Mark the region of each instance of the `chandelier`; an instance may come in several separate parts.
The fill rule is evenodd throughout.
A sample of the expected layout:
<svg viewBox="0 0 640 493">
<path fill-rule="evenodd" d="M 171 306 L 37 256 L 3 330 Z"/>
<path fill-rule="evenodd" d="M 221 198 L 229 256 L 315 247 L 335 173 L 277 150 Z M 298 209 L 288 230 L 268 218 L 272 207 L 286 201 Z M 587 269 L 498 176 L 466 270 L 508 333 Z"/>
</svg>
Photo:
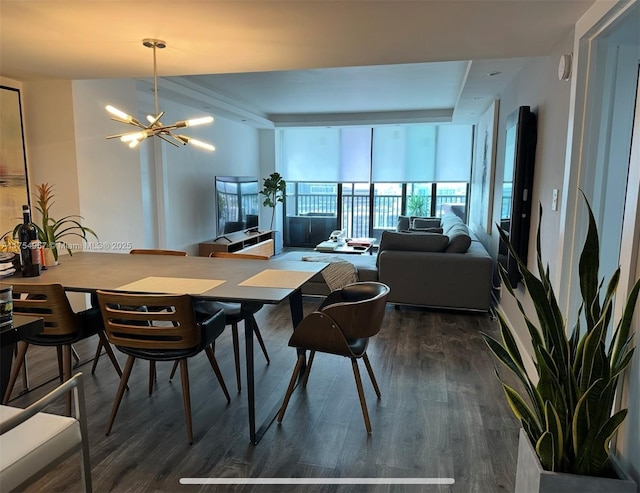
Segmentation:
<svg viewBox="0 0 640 493">
<path fill-rule="evenodd" d="M 216 150 L 214 146 L 188 136 L 174 133 L 175 130 L 210 123 L 214 120 L 213 116 L 208 116 L 186 120 L 178 121 L 170 125 L 164 125 L 160 120 L 165 113 L 158 110 L 158 95 L 156 49 L 162 49 L 166 47 L 165 41 L 155 39 L 144 39 L 142 43 L 146 47 L 153 49 L 155 116 L 147 115 L 148 126 L 142 123 L 132 116 L 110 105 L 106 105 L 106 109 L 111 115 L 111 119 L 118 122 L 138 127 L 139 130 L 107 136 L 107 139 L 119 138 L 123 142 L 128 144 L 130 148 L 134 148 L 142 141 L 149 137 L 155 136 L 175 146 L 190 144 L 212 151 Z"/>
</svg>

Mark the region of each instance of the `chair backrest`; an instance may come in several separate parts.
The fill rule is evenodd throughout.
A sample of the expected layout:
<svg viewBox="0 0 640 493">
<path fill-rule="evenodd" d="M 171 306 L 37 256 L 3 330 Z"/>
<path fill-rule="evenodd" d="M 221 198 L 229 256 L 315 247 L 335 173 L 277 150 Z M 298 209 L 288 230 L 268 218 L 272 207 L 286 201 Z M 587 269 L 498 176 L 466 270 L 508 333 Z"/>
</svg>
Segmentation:
<svg viewBox="0 0 640 493">
<path fill-rule="evenodd" d="M 58 284 L 15 284 L 13 286 L 13 309 L 15 313 L 42 317 L 44 321 L 44 331 L 39 335 L 52 336 L 70 335 L 79 332 L 79 317 L 72 309 L 62 285 Z"/>
<path fill-rule="evenodd" d="M 139 295 L 117 292 L 110 292 L 98 290 L 97 295 L 107 335 L 110 342 L 116 346 L 145 349 L 185 349 L 197 346 L 201 339 L 201 332 L 196 322 L 191 297 L 187 295 Z"/>
<path fill-rule="evenodd" d="M 156 249 L 133 249 L 128 253 L 133 254 L 138 254 L 161 255 L 183 256 L 187 256 L 187 252 L 183 251 L 174 250 Z"/>
<path fill-rule="evenodd" d="M 271 258 L 265 255 L 251 254 L 242 253 L 224 252 L 213 252 L 209 254 L 209 257 L 222 258 L 246 259 L 261 260 L 268 260 Z"/>
<path fill-rule="evenodd" d="M 371 337 L 379 332 L 384 315 L 387 300 L 390 289 L 387 285 L 377 282 L 359 282 L 348 285 L 341 289 L 334 291 L 327 299 L 327 303 L 322 304 L 319 310 L 329 316 L 336 322 L 346 338 L 351 339 Z"/>
</svg>

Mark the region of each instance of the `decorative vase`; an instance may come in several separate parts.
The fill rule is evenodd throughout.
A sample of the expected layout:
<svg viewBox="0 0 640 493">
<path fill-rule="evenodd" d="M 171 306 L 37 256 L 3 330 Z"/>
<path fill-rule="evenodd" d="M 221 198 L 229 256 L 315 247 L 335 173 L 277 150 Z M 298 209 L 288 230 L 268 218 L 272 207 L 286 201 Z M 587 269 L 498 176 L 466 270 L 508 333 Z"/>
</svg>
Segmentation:
<svg viewBox="0 0 640 493">
<path fill-rule="evenodd" d="M 636 493 L 636 483 L 618 467 L 615 458 L 611 457 L 614 469 L 620 479 L 591 476 L 585 476 L 576 474 L 560 473 L 543 470 L 535 450 L 524 430 L 520 429 L 515 489 L 515 493 L 545 493 L 568 492 L 593 493 L 611 492 L 622 493 Z"/>
<path fill-rule="evenodd" d="M 44 260 L 45 264 L 43 264 L 47 267 L 58 265 L 58 260 L 54 258 L 53 250 L 50 248 L 44 248 Z"/>
</svg>

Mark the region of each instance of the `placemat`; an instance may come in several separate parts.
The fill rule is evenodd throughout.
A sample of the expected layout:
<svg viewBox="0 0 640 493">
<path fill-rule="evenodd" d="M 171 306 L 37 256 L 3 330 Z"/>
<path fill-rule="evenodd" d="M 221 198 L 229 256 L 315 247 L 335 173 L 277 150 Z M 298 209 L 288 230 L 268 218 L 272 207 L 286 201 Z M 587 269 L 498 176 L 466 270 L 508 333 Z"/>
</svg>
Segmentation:
<svg viewBox="0 0 640 493">
<path fill-rule="evenodd" d="M 224 283 L 224 280 L 202 279 L 181 278 L 169 277 L 147 277 L 139 280 L 119 287 L 118 290 L 137 292 L 175 294 L 201 294 Z"/>
<path fill-rule="evenodd" d="M 293 289 L 297 288 L 307 280 L 309 279 L 310 273 L 305 271 L 280 270 L 274 269 L 265 269 L 265 270 L 247 279 L 239 284 L 241 286 L 257 287 L 276 288 L 288 288 Z"/>
</svg>

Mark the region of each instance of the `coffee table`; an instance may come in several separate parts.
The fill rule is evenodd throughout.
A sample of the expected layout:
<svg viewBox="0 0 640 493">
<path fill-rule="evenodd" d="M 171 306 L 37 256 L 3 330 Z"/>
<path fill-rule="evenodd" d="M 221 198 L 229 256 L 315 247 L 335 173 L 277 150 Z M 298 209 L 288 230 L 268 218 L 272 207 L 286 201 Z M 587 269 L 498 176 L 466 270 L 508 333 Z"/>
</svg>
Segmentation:
<svg viewBox="0 0 640 493">
<path fill-rule="evenodd" d="M 375 238 L 356 238 L 358 239 L 345 240 L 336 242 L 327 240 L 322 242 L 315 247 L 315 251 L 324 253 L 347 254 L 362 254 L 367 253 L 372 254 L 372 248 L 375 244 L 376 240 Z M 354 244 L 349 245 L 350 241 Z"/>
</svg>

